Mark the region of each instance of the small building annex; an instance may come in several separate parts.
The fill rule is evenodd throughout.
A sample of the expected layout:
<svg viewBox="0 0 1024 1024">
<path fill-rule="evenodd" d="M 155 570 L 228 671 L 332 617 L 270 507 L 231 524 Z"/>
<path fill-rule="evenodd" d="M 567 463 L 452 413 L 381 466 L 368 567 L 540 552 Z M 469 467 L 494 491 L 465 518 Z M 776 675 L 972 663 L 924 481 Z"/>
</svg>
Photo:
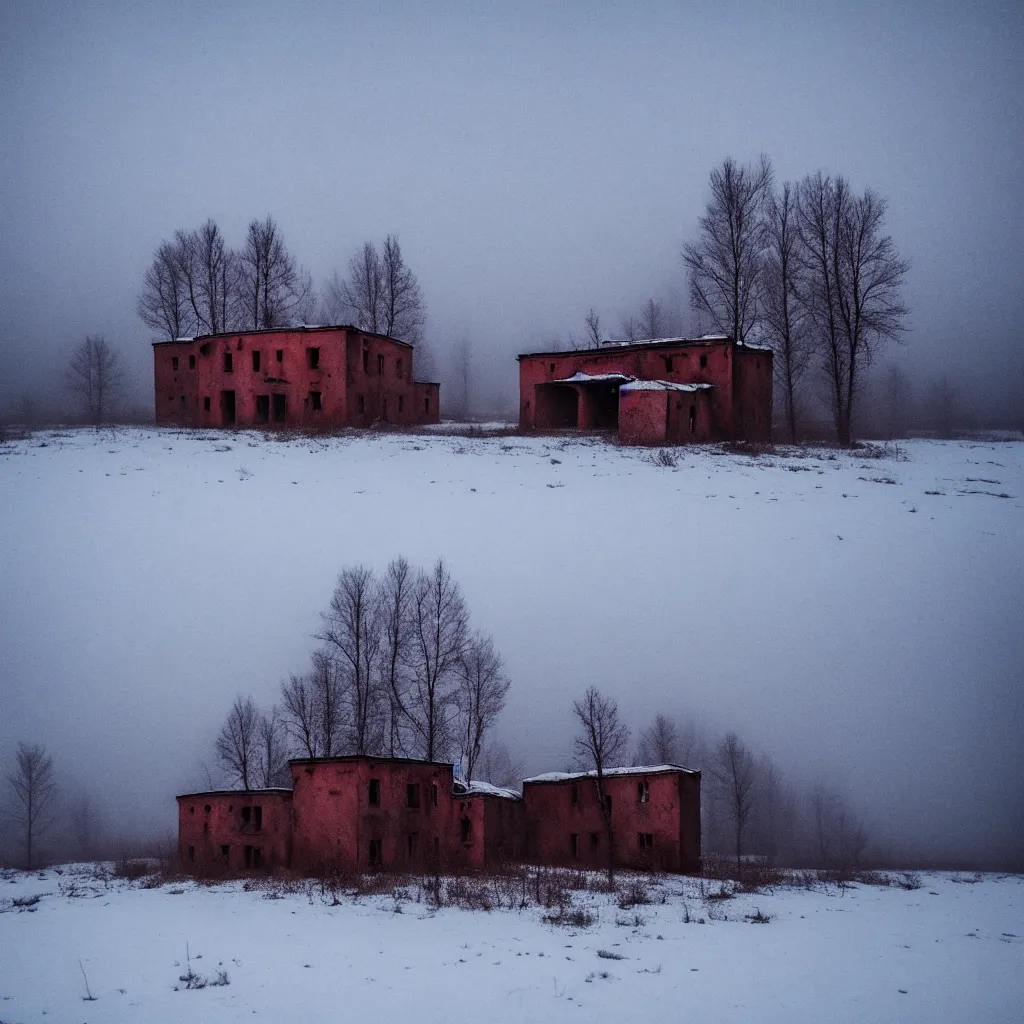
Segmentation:
<svg viewBox="0 0 1024 1024">
<path fill-rule="evenodd" d="M 300 874 L 344 872 L 481 869 L 526 860 L 539 864 L 604 868 L 607 864 L 605 837 L 593 773 L 556 773 L 525 780 L 523 794 L 482 783 L 456 780 L 451 763 L 351 755 L 290 761 L 293 789 L 214 791 L 179 795 L 179 860 L 184 869 L 200 875 L 288 869 Z M 700 773 L 672 765 L 608 770 L 604 784 L 612 801 L 613 855 L 619 867 L 692 873 L 700 868 Z"/>
<path fill-rule="evenodd" d="M 763 348 L 737 344 L 726 335 L 708 335 L 698 339 L 669 338 L 640 341 L 606 341 L 599 348 L 566 352 L 539 352 L 519 355 L 520 385 L 520 428 L 524 430 L 578 429 L 583 430 L 617 429 L 622 444 L 667 444 L 736 440 L 763 442 L 770 440 L 772 411 L 772 351 Z"/>
<path fill-rule="evenodd" d="M 153 343 L 156 423 L 196 427 L 271 426 L 313 429 L 378 424 L 412 425 L 439 422 L 439 384 L 414 380 L 414 347 L 400 340 L 346 326 L 280 328 L 226 333 Z"/>
</svg>

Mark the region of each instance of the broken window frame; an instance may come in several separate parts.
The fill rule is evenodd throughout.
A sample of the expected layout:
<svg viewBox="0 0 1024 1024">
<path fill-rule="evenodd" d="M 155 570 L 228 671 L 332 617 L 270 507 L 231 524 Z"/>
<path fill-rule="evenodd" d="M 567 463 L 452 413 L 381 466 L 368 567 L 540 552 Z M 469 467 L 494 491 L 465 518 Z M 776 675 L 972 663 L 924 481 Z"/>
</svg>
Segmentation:
<svg viewBox="0 0 1024 1024">
<path fill-rule="evenodd" d="M 374 807 L 380 807 L 381 803 L 381 781 L 377 778 L 370 778 L 368 786 L 368 805 Z"/>
<path fill-rule="evenodd" d="M 410 809 L 419 810 L 421 805 L 421 788 L 419 783 L 408 783 L 406 787 L 406 807 Z"/>
</svg>

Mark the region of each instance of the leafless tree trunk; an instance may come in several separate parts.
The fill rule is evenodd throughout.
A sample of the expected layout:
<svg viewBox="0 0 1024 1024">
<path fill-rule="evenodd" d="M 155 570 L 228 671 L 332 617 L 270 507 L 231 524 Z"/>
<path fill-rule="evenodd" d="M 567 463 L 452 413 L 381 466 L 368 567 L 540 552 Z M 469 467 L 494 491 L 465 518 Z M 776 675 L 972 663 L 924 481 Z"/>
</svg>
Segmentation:
<svg viewBox="0 0 1024 1024">
<path fill-rule="evenodd" d="M 103 336 L 89 335 L 75 351 L 70 360 L 66 382 L 67 389 L 79 399 L 90 423 L 101 424 L 112 403 L 122 392 L 124 384 L 124 373 L 119 353 L 107 343 Z"/>
<path fill-rule="evenodd" d="M 597 796 L 604 826 L 608 861 L 607 873 L 610 884 L 614 884 L 614 862 L 612 812 L 605 784 L 605 772 L 624 758 L 629 738 L 629 729 L 620 719 L 617 703 L 591 685 L 582 698 L 574 702 L 573 709 L 582 731 L 574 739 L 574 752 L 577 761 L 584 770 L 594 770 Z"/>
<path fill-rule="evenodd" d="M 592 306 L 588 311 L 585 317 L 587 346 L 590 348 L 599 348 L 602 340 L 601 333 L 601 325 L 599 315 Z"/>
<path fill-rule="evenodd" d="M 350 730 L 348 746 L 354 754 L 376 753 L 381 748 L 381 727 L 383 712 L 377 662 L 381 649 L 382 637 L 377 612 L 377 589 L 372 571 L 363 566 L 351 566 L 342 570 L 333 593 L 329 610 L 323 617 L 323 626 L 317 637 L 327 645 L 327 650 L 339 665 Z"/>
<path fill-rule="evenodd" d="M 663 327 L 663 321 L 662 304 L 653 298 L 649 298 L 641 309 L 639 320 L 641 336 L 647 339 L 656 339 L 662 337 Z"/>
<path fill-rule="evenodd" d="M 31 870 L 34 866 L 39 843 L 49 824 L 51 806 L 57 792 L 53 762 L 43 745 L 18 743 L 13 769 L 8 773 L 7 778 L 16 795 L 19 806 L 17 810 L 25 846 L 25 861 L 27 869 Z"/>
<path fill-rule="evenodd" d="M 744 833 L 754 802 L 755 765 L 753 755 L 735 733 L 729 733 L 718 745 L 712 767 L 712 772 L 724 795 L 734 823 L 737 872 L 742 873 L 742 857 Z"/>
<path fill-rule="evenodd" d="M 761 268 L 765 245 L 764 200 L 771 187 L 773 173 L 769 159 L 763 154 L 756 165 L 738 165 L 730 157 L 712 172 L 710 180 L 712 197 L 699 221 L 699 236 L 696 242 L 687 243 L 683 249 L 683 261 L 690 274 L 691 303 L 695 309 L 707 315 L 717 330 L 728 334 L 742 345 L 760 322 L 759 295 Z"/>
<path fill-rule="evenodd" d="M 483 780 L 502 788 L 521 790 L 525 767 L 521 759 L 515 757 L 504 743 L 490 742 L 482 748 L 479 763 L 479 773 Z"/>
<path fill-rule="evenodd" d="M 494 648 L 493 638 L 478 632 L 468 644 L 458 666 L 459 683 L 457 700 L 462 734 L 462 760 L 465 766 L 467 781 L 472 781 L 485 735 L 504 707 L 511 680 L 504 674 L 502 658 Z"/>
<path fill-rule="evenodd" d="M 255 769 L 258 788 L 290 787 L 291 780 L 288 765 L 287 732 L 284 720 L 277 706 L 273 706 L 269 713 L 261 713 L 258 717 L 256 743 L 256 758 Z"/>
<path fill-rule="evenodd" d="M 451 740 L 450 719 L 457 687 L 457 670 L 466 649 L 468 628 L 468 615 L 460 588 L 452 578 L 442 560 L 438 560 L 430 574 L 419 572 L 411 596 L 411 641 L 409 647 L 410 682 L 405 703 L 406 719 L 420 755 L 429 761 L 450 753 Z"/>
<path fill-rule="evenodd" d="M 417 278 L 404 261 L 397 236 L 388 234 L 380 254 L 383 288 L 382 298 L 383 310 L 383 333 L 389 337 L 400 339 L 414 345 L 420 341 L 425 320 L 425 309 L 421 291 Z"/>
<path fill-rule="evenodd" d="M 381 675 L 381 688 L 387 697 L 388 707 L 388 721 L 386 749 L 390 757 L 394 757 L 405 752 L 404 731 L 407 713 L 406 709 L 408 677 L 405 667 L 408 660 L 411 638 L 411 613 L 414 578 L 408 563 L 404 558 L 400 557 L 390 563 L 380 583 L 378 595 L 378 614 L 380 618 L 382 639 L 381 652 L 378 664 Z"/>
<path fill-rule="evenodd" d="M 841 796 L 819 782 L 811 791 L 810 802 L 811 816 L 818 866 L 824 869 L 835 869 L 846 872 L 857 867 L 867 845 L 867 834 L 863 825 Z"/>
<path fill-rule="evenodd" d="M 318 650 L 312 656 L 311 678 L 315 693 L 318 721 L 320 756 L 327 757 L 337 756 L 342 753 L 345 734 L 348 727 L 345 717 L 344 689 L 335 660 L 326 651 Z"/>
<path fill-rule="evenodd" d="M 293 674 L 286 683 L 282 684 L 281 699 L 281 716 L 298 756 L 312 758 L 320 756 L 320 713 L 318 696 L 312 674 L 298 676 Z"/>
<path fill-rule="evenodd" d="M 137 313 L 145 325 L 157 333 L 159 340 L 171 340 L 196 334 L 194 313 L 189 300 L 187 283 L 182 272 L 181 255 L 177 244 L 165 241 L 158 247 L 152 263 L 144 275 L 143 289 L 137 301 Z"/>
<path fill-rule="evenodd" d="M 222 727 L 216 741 L 216 752 L 223 767 L 231 779 L 241 785 L 244 790 L 250 790 L 256 777 L 259 742 L 259 713 L 253 700 L 239 696 L 235 701 L 226 721 Z"/>
<path fill-rule="evenodd" d="M 178 257 L 180 276 L 185 288 L 197 333 L 220 333 L 233 328 L 238 320 L 239 290 L 239 259 L 226 245 L 218 226 L 212 219 L 208 219 L 198 230 L 176 232 L 174 248 Z"/>
<path fill-rule="evenodd" d="M 270 215 L 263 221 L 253 220 L 249 226 L 245 244 L 239 256 L 240 289 L 244 312 L 244 325 L 252 330 L 288 326 L 293 322 L 296 312 L 306 301 L 311 284 L 309 276 L 298 267 L 294 258 L 285 245 L 279 227 Z"/>
<path fill-rule="evenodd" d="M 788 181 L 783 184 L 779 193 L 768 192 L 766 208 L 766 249 L 763 270 L 763 321 L 767 339 L 774 352 L 774 370 L 776 381 L 783 393 L 786 420 L 791 442 L 797 441 L 797 392 L 809 366 L 812 352 L 808 326 L 808 311 L 801 297 L 799 238 L 797 227 L 796 190 Z"/>
<path fill-rule="evenodd" d="M 639 321 L 634 315 L 630 314 L 621 320 L 620 329 L 622 336 L 622 340 L 632 342 L 641 339 L 643 336 Z"/>
<path fill-rule="evenodd" d="M 658 714 L 651 725 L 642 731 L 636 754 L 636 763 L 641 765 L 680 764 L 679 733 L 676 724 L 664 714 Z"/>
<path fill-rule="evenodd" d="M 839 443 L 849 445 L 852 439 L 851 425 L 855 398 L 860 385 L 860 370 L 869 365 L 883 341 L 901 339 L 909 311 L 899 295 L 909 265 L 898 256 L 891 237 L 881 233 L 887 203 L 870 189 L 857 198 L 844 178 L 833 178 L 818 172 L 801 182 L 797 206 L 801 251 L 808 279 L 807 292 L 817 345 L 823 358 Z"/>
</svg>

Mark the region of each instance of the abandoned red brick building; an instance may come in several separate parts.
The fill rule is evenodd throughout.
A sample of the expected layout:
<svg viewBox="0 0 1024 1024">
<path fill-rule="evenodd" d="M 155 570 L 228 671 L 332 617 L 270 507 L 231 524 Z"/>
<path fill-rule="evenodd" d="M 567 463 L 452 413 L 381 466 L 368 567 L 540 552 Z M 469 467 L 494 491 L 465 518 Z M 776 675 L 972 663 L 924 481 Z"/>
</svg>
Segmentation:
<svg viewBox="0 0 1024 1024">
<path fill-rule="evenodd" d="M 617 429 L 622 444 L 664 444 L 733 440 L 770 441 L 772 412 L 772 351 L 737 343 L 725 335 L 710 335 L 697 339 L 672 338 L 630 342 L 605 341 L 600 348 L 567 352 L 544 352 L 519 355 L 520 383 L 520 428 L 526 430 L 577 429 Z"/>
<path fill-rule="evenodd" d="M 523 796 L 484 783 L 455 780 L 451 763 L 354 755 L 290 761 L 293 789 L 206 792 L 178 796 L 180 864 L 198 874 L 285 869 L 309 875 L 325 871 L 364 872 L 368 870 L 481 869 L 498 864 L 525 860 L 552 865 L 605 866 L 603 828 L 592 776 L 558 774 L 526 780 Z M 606 788 L 613 801 L 614 856 L 619 866 L 682 872 L 700 870 L 700 773 L 673 766 L 610 770 Z"/>
<path fill-rule="evenodd" d="M 228 333 L 153 343 L 156 423 L 189 426 L 276 426 L 306 428 L 364 426 L 379 423 L 410 425 L 439 422 L 439 384 L 414 380 L 413 347 L 405 342 L 349 326 L 283 328 Z"/>
<path fill-rule="evenodd" d="M 614 864 L 626 868 L 684 873 L 699 873 L 701 861 L 700 798 L 700 772 L 673 765 L 610 769 L 604 772 L 605 795 L 610 803 Z M 524 780 L 523 797 L 526 814 L 527 858 L 535 863 L 600 869 L 608 865 L 607 840 L 598 794 L 596 771 L 581 773 L 550 773 Z"/>
</svg>

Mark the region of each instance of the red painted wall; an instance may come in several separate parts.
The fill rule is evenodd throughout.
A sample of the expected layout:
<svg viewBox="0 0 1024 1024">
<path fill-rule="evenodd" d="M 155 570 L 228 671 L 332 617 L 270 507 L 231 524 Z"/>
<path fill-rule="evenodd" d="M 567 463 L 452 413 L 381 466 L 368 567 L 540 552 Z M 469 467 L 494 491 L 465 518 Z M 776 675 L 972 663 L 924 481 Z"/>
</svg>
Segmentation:
<svg viewBox="0 0 1024 1024">
<path fill-rule="evenodd" d="M 454 837 L 456 849 L 467 867 L 480 870 L 487 866 L 521 861 L 525 854 L 525 808 L 522 800 L 515 800 L 488 794 L 472 793 L 452 796 Z"/>
<path fill-rule="evenodd" d="M 178 797 L 179 813 L 179 862 L 185 869 L 199 875 L 233 874 L 249 870 L 281 870 L 290 865 L 291 815 L 291 793 L 283 790 L 264 790 L 199 793 Z M 254 808 L 259 808 L 261 820 L 256 822 Z M 249 821 L 242 816 L 247 808 Z"/>
<path fill-rule="evenodd" d="M 452 829 L 452 765 L 427 762 L 350 757 L 290 763 L 294 782 L 293 811 L 292 867 L 302 873 L 326 871 L 361 872 L 376 868 L 411 871 L 447 861 L 455 857 L 458 834 Z M 409 806 L 407 786 L 419 785 L 419 807 Z M 379 804 L 371 805 L 370 780 L 379 781 Z"/>
<path fill-rule="evenodd" d="M 156 413 L 157 422 L 202 426 L 278 426 L 310 429 L 344 426 L 367 426 L 376 422 L 409 425 L 439 421 L 439 384 L 414 381 L 413 348 L 396 340 L 345 327 L 329 327 L 246 332 L 201 337 L 189 342 L 158 343 L 153 346 Z M 234 418 L 230 419 L 230 402 L 223 397 L 226 391 L 234 394 Z"/>
<path fill-rule="evenodd" d="M 617 867 L 690 873 L 700 871 L 700 774 L 680 771 L 611 777 L 605 780 L 606 791 L 612 798 L 613 857 Z M 607 866 L 606 837 L 594 778 L 584 776 L 557 782 L 525 782 L 524 787 L 528 857 L 536 863 L 601 869 Z M 640 802 L 637 787 L 646 782 L 648 799 Z M 639 837 L 650 836 L 649 846 Z"/>
<path fill-rule="evenodd" d="M 582 372 L 591 375 L 616 372 L 638 378 L 713 385 L 713 390 L 698 399 L 699 437 L 691 436 L 688 427 L 688 403 L 679 406 L 685 412 L 681 426 L 656 427 L 658 399 L 631 398 L 623 436 L 622 404 L 619 413 L 620 438 L 626 443 L 680 443 L 690 440 L 717 441 L 744 438 L 761 441 L 770 439 L 772 375 L 772 353 L 737 346 L 728 340 L 618 346 L 570 352 L 519 355 L 520 391 L 520 429 L 562 429 L 574 423 L 580 430 L 604 426 L 593 414 L 592 403 L 597 385 L 538 387 Z M 663 422 L 666 408 L 662 403 L 661 416 Z"/>
</svg>

